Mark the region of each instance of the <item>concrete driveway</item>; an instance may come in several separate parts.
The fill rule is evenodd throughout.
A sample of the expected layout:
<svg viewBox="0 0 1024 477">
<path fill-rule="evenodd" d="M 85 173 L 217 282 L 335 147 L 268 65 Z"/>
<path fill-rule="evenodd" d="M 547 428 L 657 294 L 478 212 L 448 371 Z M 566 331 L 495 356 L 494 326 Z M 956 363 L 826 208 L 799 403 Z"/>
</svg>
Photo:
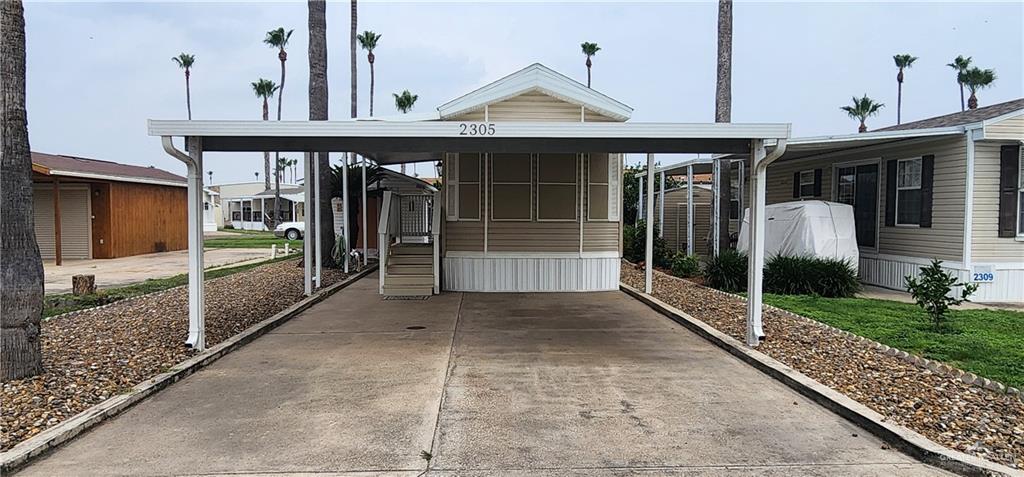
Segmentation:
<svg viewBox="0 0 1024 477">
<path fill-rule="evenodd" d="M 367 475 L 418 475 L 428 468 L 420 451 L 431 452 L 430 475 L 905 475 L 945 475 L 886 447 L 863 431 L 772 380 L 621 293 L 561 294 L 446 294 L 423 301 L 385 301 L 376 295 L 377 279 L 371 276 L 326 300 L 290 322 L 86 434 L 22 471 L 22 475 L 140 475 L 313 473 Z"/>
<path fill-rule="evenodd" d="M 107 288 L 141 282 L 151 278 L 165 278 L 188 272 L 187 250 L 146 254 L 112 259 L 64 260 L 62 266 L 58 266 L 52 261 L 44 261 L 44 289 L 47 294 L 68 293 L 72 290 L 72 276 L 82 274 L 95 274 L 97 288 Z M 207 269 L 259 260 L 270 259 L 270 249 L 246 248 L 238 249 L 206 249 L 204 253 L 204 265 Z"/>
</svg>

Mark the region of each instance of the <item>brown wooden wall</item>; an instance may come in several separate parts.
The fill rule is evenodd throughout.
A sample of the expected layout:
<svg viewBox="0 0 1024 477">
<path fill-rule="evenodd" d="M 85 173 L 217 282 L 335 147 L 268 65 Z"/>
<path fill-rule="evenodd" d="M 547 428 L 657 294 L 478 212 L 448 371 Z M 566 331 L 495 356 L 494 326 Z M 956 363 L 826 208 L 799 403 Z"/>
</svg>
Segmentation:
<svg viewBox="0 0 1024 477">
<path fill-rule="evenodd" d="M 92 215 L 92 252 L 93 258 L 114 258 L 111 243 L 111 203 L 110 198 L 111 188 L 110 183 L 90 183 Z"/>
<path fill-rule="evenodd" d="M 110 258 L 114 258 L 155 252 L 187 249 L 187 188 L 144 184 L 111 182 L 110 187 Z"/>
</svg>

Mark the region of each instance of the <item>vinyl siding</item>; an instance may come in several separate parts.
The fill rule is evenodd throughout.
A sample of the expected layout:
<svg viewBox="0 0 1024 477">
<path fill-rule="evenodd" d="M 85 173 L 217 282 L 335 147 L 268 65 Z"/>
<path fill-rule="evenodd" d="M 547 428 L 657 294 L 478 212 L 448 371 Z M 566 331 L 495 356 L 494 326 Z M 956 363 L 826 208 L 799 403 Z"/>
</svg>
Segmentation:
<svg viewBox="0 0 1024 477">
<path fill-rule="evenodd" d="M 1000 146 L 1005 145 L 1012 145 L 1013 142 L 980 141 L 975 143 L 975 165 L 972 240 L 972 261 L 977 262 L 997 261 L 1024 262 L 1024 243 L 1010 237 L 998 237 L 998 225 L 1000 170 Z"/>
<path fill-rule="evenodd" d="M 664 237 L 670 249 L 678 251 L 686 251 L 687 228 L 687 190 L 674 190 L 666 194 L 665 201 L 665 222 Z M 708 239 L 711 229 L 712 191 L 701 187 L 694 188 L 695 212 L 694 252 L 699 255 L 706 255 L 708 251 Z"/>
<path fill-rule="evenodd" d="M 1006 139 L 1007 140 L 1024 140 L 1024 113 L 1015 117 L 1008 118 L 985 126 L 985 139 L 996 140 Z"/>
<path fill-rule="evenodd" d="M 581 118 L 581 105 L 573 104 L 534 90 L 488 105 L 488 121 L 537 121 L 579 122 Z M 484 109 L 479 109 L 446 119 L 448 121 L 484 121 Z M 588 112 L 587 121 L 615 121 L 613 119 L 602 116 L 594 112 Z"/>
<path fill-rule="evenodd" d="M 836 164 L 857 161 L 881 158 L 879 183 L 880 189 L 878 222 L 879 234 L 877 253 L 958 261 L 962 260 L 966 165 L 966 148 L 964 136 L 926 141 L 912 141 L 887 146 L 844 151 L 823 157 L 788 161 L 784 159 L 769 167 L 767 173 L 767 204 L 792 201 L 792 182 L 794 172 L 822 167 L 822 200 L 834 200 L 833 180 Z M 919 157 L 928 154 L 935 154 L 932 228 L 922 228 L 907 226 L 886 227 L 884 222 L 885 214 L 886 160 Z M 876 252 L 870 248 L 861 252 Z"/>
</svg>

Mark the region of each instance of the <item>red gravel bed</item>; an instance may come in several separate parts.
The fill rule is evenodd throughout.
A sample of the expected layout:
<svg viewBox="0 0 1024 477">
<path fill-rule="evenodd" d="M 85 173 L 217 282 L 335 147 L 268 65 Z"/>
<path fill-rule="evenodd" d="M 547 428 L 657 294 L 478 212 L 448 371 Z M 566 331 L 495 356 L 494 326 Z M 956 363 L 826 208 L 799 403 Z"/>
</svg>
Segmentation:
<svg viewBox="0 0 1024 477">
<path fill-rule="evenodd" d="M 43 321 L 41 329 L 44 373 L 35 377 L 3 383 L 0 410 L 0 450 L 5 450 L 117 394 L 126 392 L 135 385 L 163 372 L 195 353 L 184 345 L 188 327 L 188 293 L 184 286 L 101 308 Z M 212 346 L 283 310 L 304 298 L 303 274 L 296 261 L 289 260 L 206 281 L 206 344 Z M 324 270 L 324 286 L 341 280 L 344 274 L 334 270 Z"/>
<path fill-rule="evenodd" d="M 909 428 L 944 446 L 1015 468 L 1024 468 L 1024 403 L 1017 397 L 966 384 L 956 378 L 937 374 L 876 350 L 867 342 L 855 342 L 814 322 L 808 322 L 766 308 L 763 316 L 766 339 L 757 350 L 842 393 L 883 415 L 889 420 Z M 688 281 L 655 272 L 653 284 L 653 296 L 741 341 L 745 340 L 746 302 Z M 641 290 L 645 287 L 643 271 L 630 263 L 622 262 L 622 282 Z"/>
</svg>

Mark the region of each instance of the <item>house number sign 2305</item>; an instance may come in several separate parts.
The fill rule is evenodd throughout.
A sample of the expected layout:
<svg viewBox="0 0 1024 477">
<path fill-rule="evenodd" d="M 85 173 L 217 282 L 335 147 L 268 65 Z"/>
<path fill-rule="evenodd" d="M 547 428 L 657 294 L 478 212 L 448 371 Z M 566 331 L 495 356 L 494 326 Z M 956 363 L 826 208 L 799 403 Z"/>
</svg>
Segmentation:
<svg viewBox="0 0 1024 477">
<path fill-rule="evenodd" d="M 494 135 L 496 131 L 494 123 L 459 123 L 460 130 L 459 135 L 462 136 L 490 136 Z"/>
</svg>

